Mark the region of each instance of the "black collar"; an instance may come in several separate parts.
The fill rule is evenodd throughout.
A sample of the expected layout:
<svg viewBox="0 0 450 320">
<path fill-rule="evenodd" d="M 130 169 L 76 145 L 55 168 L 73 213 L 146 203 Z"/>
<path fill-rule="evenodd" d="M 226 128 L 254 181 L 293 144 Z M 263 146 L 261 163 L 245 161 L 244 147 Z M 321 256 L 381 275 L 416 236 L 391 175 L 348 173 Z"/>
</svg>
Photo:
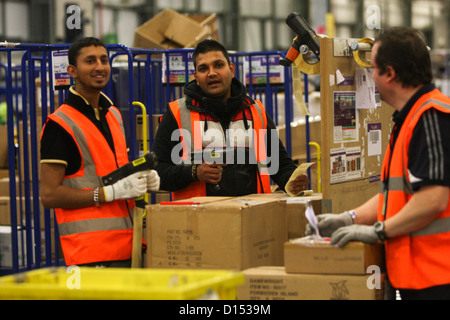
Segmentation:
<svg viewBox="0 0 450 320">
<path fill-rule="evenodd" d="M 408 101 L 400 111 L 395 111 L 393 114 L 393 120 L 395 124 L 400 128 L 412 108 L 419 98 L 425 94 L 435 89 L 435 85 L 432 83 L 423 86 L 419 89 L 416 92 Z"/>
<path fill-rule="evenodd" d="M 88 101 L 72 87 L 69 90 L 66 101 L 66 103 L 85 115 L 95 116 L 94 108 L 90 105 Z M 101 117 L 105 115 L 108 111 L 109 107 L 113 105 L 112 101 L 104 94 L 101 92 L 99 100 L 99 113 Z"/>
</svg>

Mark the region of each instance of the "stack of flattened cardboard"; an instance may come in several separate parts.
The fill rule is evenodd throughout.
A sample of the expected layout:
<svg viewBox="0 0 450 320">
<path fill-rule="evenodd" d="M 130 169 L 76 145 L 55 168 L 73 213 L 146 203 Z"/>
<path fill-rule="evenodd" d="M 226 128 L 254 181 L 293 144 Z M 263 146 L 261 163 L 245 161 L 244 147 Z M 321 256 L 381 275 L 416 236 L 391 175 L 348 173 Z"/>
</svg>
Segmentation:
<svg viewBox="0 0 450 320">
<path fill-rule="evenodd" d="M 308 237 L 287 241 L 284 246 L 285 258 L 285 263 L 284 267 L 269 266 L 249 269 L 244 271 L 247 280 L 245 284 L 238 288 L 238 299 L 272 299 L 305 300 L 379 300 L 384 298 L 384 284 L 385 280 L 384 265 L 384 252 L 382 244 L 369 245 L 358 242 L 353 242 L 342 248 L 333 247 L 328 240 L 316 240 Z"/>
</svg>

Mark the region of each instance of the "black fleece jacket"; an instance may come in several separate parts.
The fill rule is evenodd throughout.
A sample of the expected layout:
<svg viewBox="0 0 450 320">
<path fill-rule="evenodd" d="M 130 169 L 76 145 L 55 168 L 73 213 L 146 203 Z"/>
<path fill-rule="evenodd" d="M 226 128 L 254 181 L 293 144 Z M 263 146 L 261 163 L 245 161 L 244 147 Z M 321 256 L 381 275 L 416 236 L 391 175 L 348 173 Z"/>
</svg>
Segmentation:
<svg viewBox="0 0 450 320">
<path fill-rule="evenodd" d="M 171 159 L 171 152 L 180 141 L 171 141 L 172 132 L 178 129 L 177 123 L 169 107 L 168 110 L 161 119 L 152 148 L 158 158 L 157 170 L 161 180 L 160 190 L 175 191 L 188 187 L 193 180 L 191 173 L 191 165 L 175 165 Z M 225 132 L 229 125 L 232 118 L 239 112 L 243 112 L 245 124 L 246 120 L 244 110 L 250 107 L 254 102 L 252 98 L 247 95 L 246 89 L 240 81 L 234 78 L 231 87 L 231 96 L 226 102 L 206 96 L 194 80 L 185 85 L 184 90 L 187 107 L 204 115 L 208 115 L 220 122 Z M 238 196 L 257 193 L 257 164 L 228 164 L 223 167 L 223 172 L 219 190 L 212 185 L 207 185 L 207 196 Z M 278 146 L 278 159 L 279 163 L 277 172 L 271 175 L 271 179 L 283 190 L 296 166 L 292 160 L 281 142 L 277 136 Z M 271 118 L 267 115 L 268 124 L 266 149 L 269 158 L 272 152 L 271 139 L 271 134 L 276 134 L 276 128 Z"/>
</svg>

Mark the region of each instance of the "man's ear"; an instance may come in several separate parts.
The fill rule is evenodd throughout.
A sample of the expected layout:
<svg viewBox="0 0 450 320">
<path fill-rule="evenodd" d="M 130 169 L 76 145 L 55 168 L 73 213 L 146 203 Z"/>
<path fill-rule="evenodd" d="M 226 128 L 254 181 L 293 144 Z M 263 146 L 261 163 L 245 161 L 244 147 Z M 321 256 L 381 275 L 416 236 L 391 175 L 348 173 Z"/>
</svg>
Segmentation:
<svg viewBox="0 0 450 320">
<path fill-rule="evenodd" d="M 75 79 L 77 76 L 77 68 L 73 65 L 68 65 L 67 70 L 68 74 L 73 78 Z"/>
<path fill-rule="evenodd" d="M 385 71 L 385 75 L 386 75 L 388 81 L 392 81 L 395 80 L 397 76 L 395 70 L 392 66 L 387 66 Z"/>
<path fill-rule="evenodd" d="M 230 68 L 234 79 L 235 75 L 235 64 L 232 62 L 230 62 Z"/>
<path fill-rule="evenodd" d="M 198 81 L 197 77 L 197 73 L 195 70 L 193 75 L 194 77 L 194 79 L 196 80 L 197 86 L 199 84 Z"/>
</svg>

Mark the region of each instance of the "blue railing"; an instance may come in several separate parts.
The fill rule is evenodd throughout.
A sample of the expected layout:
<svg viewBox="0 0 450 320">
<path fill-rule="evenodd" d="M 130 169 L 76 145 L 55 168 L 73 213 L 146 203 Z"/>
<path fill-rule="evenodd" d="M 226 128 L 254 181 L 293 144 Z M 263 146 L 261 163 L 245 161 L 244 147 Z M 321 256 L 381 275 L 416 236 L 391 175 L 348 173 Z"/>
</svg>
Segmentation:
<svg viewBox="0 0 450 320">
<path fill-rule="evenodd" d="M 67 90 L 54 90 L 52 71 L 52 52 L 68 49 L 69 44 L 48 45 L 44 44 L 0 44 L 0 61 L 7 61 L 0 64 L 0 100 L 6 99 L 7 105 L 8 174 L 9 180 L 11 240 L 12 245 L 11 264 L 7 266 L 0 266 L 0 274 L 13 273 L 42 267 L 64 265 L 64 261 L 59 248 L 58 233 L 53 210 L 44 209 L 40 203 L 39 190 L 39 133 L 47 117 L 65 98 Z M 133 106 L 132 101 L 140 101 L 145 105 L 148 117 L 164 113 L 167 109 L 167 104 L 183 95 L 183 86 L 192 72 L 188 63 L 184 65 L 184 81 L 174 83 L 171 79 L 170 56 L 179 54 L 186 63 L 194 49 L 159 50 L 130 48 L 121 45 L 107 45 L 112 67 L 111 80 L 104 91 L 122 112 L 130 153 L 130 161 L 140 156 L 136 133 L 136 117 L 141 111 Z M 271 83 L 270 66 L 268 62 L 271 57 L 284 57 L 285 52 L 272 51 L 268 52 L 234 52 L 229 55 L 236 66 L 236 75 L 242 82 L 247 84 L 248 92 L 253 98 L 262 100 L 268 113 L 277 125 L 279 109 L 277 95 L 284 92 L 285 102 L 284 110 L 286 129 L 286 149 L 291 155 L 291 132 L 289 124 L 293 121 L 292 75 L 290 67 L 282 67 L 284 79 L 277 83 Z M 266 65 L 266 81 L 262 83 L 254 83 L 252 57 L 265 57 Z M 149 145 L 153 143 L 153 121 L 149 121 Z"/>
</svg>

